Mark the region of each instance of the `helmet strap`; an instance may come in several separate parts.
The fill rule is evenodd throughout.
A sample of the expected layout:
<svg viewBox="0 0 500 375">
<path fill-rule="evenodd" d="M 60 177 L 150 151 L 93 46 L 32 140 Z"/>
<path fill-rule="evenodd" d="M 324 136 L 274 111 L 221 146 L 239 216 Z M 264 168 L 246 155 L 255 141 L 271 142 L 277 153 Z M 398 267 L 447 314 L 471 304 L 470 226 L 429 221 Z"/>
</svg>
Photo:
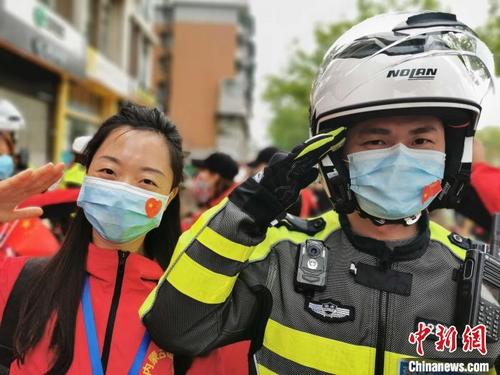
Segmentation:
<svg viewBox="0 0 500 375">
<path fill-rule="evenodd" d="M 405 226 L 410 226 L 414 224 L 419 220 L 422 215 L 422 211 L 416 214 L 405 218 L 393 220 L 381 218 L 376 217 L 367 213 L 360 208 L 358 204 L 356 204 L 356 210 L 361 217 L 371 220 L 373 224 L 377 226 L 381 226 L 389 224 L 401 224 Z"/>
</svg>

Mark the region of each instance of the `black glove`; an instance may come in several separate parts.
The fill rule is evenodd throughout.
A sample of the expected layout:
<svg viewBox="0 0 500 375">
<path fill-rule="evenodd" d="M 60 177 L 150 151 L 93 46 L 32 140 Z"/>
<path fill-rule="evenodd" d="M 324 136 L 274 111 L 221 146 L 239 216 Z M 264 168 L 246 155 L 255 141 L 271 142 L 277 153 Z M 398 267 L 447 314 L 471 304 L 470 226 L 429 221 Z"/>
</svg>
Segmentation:
<svg viewBox="0 0 500 375">
<path fill-rule="evenodd" d="M 345 128 L 339 128 L 329 133 L 323 133 L 309 139 L 296 147 L 289 153 L 279 153 L 273 156 L 268 165 L 263 171 L 245 181 L 229 195 L 229 200 L 251 216 L 261 231 L 265 230 L 273 220 L 277 218 L 297 200 L 301 189 L 305 188 L 317 178 L 318 171 L 314 166 L 330 151 L 334 151 L 342 147 L 345 141 Z"/>
</svg>

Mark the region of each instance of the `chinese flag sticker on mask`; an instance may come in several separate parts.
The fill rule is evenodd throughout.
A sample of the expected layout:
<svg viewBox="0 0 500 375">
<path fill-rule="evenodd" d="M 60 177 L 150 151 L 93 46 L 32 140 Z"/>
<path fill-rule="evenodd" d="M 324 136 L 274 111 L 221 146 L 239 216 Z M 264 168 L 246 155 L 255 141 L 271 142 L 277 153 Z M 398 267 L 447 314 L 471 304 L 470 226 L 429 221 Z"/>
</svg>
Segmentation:
<svg viewBox="0 0 500 375">
<path fill-rule="evenodd" d="M 438 194 L 442 189 L 440 180 L 437 180 L 432 183 L 424 187 L 422 193 L 422 203 L 425 203 L 428 199 L 432 198 Z"/>
<path fill-rule="evenodd" d="M 146 202 L 145 206 L 145 210 L 148 218 L 150 218 L 154 217 L 160 212 L 162 207 L 162 203 L 160 200 L 153 198 L 149 198 Z"/>
</svg>

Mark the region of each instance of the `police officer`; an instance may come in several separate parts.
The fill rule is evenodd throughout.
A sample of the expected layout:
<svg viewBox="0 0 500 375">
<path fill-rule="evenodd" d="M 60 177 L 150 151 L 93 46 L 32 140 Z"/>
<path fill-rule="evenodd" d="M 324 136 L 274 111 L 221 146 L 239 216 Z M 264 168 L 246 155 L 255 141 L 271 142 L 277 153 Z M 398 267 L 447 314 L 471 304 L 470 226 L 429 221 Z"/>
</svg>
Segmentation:
<svg viewBox="0 0 500 375">
<path fill-rule="evenodd" d="M 467 26 L 457 20 L 455 15 L 433 12 L 382 15 L 368 19 L 344 34 L 327 51 L 311 91 L 311 138 L 288 154 L 277 155 L 263 172 L 246 181 L 225 200 L 204 214 L 180 240 L 169 269 L 141 309 L 141 315 L 153 339 L 165 349 L 174 353 L 196 355 L 206 353 L 214 347 L 245 339 L 253 340 L 253 368 L 262 374 L 403 374 L 408 372 L 408 358 L 420 357 L 410 335 L 419 327 L 453 326 L 457 285 L 454 276 L 467 251 L 452 242 L 448 232 L 428 219 L 429 208 L 453 207 L 469 177 L 473 137 L 481 109 L 481 101 L 491 87 L 494 69 L 491 52 Z M 334 210 L 316 219 L 301 221 L 288 216 L 279 221 L 281 213 L 295 201 L 300 190 L 315 179 L 317 162 Z M 422 343 L 424 356 L 430 358 L 479 358 L 480 353 L 435 349 L 439 333 L 434 329 Z M 500 343 L 488 343 L 485 358 L 492 367 L 500 352 Z"/>
</svg>

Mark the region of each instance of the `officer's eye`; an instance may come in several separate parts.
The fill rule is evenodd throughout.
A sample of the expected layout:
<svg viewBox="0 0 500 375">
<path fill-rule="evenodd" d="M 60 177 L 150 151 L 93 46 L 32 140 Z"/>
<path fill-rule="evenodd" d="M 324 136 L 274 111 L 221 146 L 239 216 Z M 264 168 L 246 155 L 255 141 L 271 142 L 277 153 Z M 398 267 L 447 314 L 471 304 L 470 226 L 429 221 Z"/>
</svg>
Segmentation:
<svg viewBox="0 0 500 375">
<path fill-rule="evenodd" d="M 417 138 L 419 139 L 415 139 L 413 143 L 416 145 L 421 145 L 434 144 L 434 143 L 431 139 L 423 138 Z"/>
<path fill-rule="evenodd" d="M 372 140 L 366 141 L 361 144 L 364 146 L 381 146 L 385 145 L 385 142 L 383 140 L 377 139 L 376 140 Z"/>
</svg>

